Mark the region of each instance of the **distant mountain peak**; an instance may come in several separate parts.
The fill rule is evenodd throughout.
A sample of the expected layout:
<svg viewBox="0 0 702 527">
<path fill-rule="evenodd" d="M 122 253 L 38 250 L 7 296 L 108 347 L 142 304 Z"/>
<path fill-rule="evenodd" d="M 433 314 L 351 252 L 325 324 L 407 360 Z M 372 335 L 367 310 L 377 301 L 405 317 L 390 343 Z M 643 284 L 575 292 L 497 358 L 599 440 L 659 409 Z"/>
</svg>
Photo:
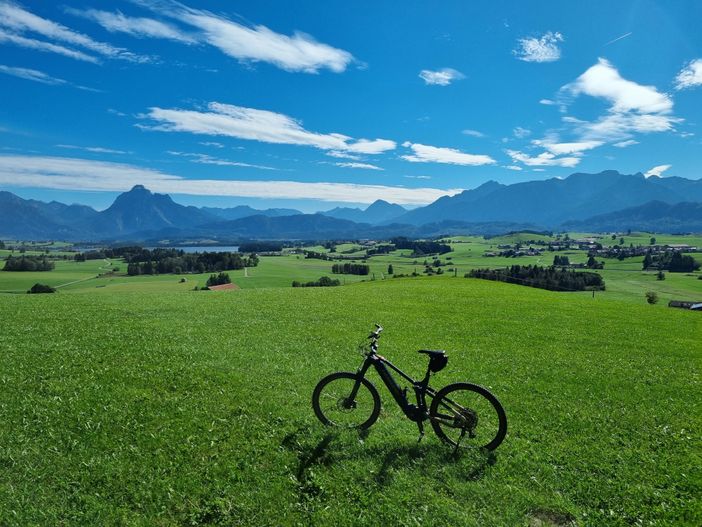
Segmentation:
<svg viewBox="0 0 702 527">
<path fill-rule="evenodd" d="M 145 191 L 149 193 L 152 193 L 146 187 L 140 184 L 137 184 L 132 187 L 129 192 L 141 192 Z"/>
</svg>

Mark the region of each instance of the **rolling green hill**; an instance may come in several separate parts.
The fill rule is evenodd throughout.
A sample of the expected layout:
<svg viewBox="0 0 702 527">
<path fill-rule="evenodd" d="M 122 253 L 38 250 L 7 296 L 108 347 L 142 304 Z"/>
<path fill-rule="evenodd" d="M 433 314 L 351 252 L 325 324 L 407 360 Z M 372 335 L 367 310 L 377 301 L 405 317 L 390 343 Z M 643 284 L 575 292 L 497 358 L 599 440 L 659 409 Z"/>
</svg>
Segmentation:
<svg viewBox="0 0 702 527">
<path fill-rule="evenodd" d="M 697 313 L 460 278 L 441 277 L 416 280 L 386 280 L 325 289 L 250 289 L 232 293 L 138 292 L 115 295 L 0 295 L 3 319 L 0 357 L 0 525 L 464 525 L 475 526 L 532 525 L 551 519 L 551 525 L 699 525 L 702 521 L 700 451 L 702 416 L 699 407 L 702 319 Z M 488 386 L 504 403 L 511 428 L 494 458 L 472 452 L 457 458 L 431 434 L 417 446 L 416 426 L 402 417 L 374 373 L 370 379 L 380 388 L 384 406 L 380 419 L 365 439 L 352 434 L 332 435 L 315 420 L 309 400 L 317 380 L 330 371 L 355 369 L 360 362 L 355 347 L 375 321 L 386 326 L 380 351 L 408 372 L 419 376 L 427 360 L 413 351 L 423 347 L 448 349 L 450 365 L 432 380 L 433 387 L 464 379 Z"/>
</svg>

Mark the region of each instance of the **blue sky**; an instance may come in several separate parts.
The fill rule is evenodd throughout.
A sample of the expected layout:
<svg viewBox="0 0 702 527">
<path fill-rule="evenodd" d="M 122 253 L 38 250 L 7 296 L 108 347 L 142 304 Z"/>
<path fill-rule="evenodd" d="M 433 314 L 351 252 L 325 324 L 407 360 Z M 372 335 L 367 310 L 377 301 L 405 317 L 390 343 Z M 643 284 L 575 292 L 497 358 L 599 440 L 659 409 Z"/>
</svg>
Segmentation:
<svg viewBox="0 0 702 527">
<path fill-rule="evenodd" d="M 187 204 L 219 206 L 292 206 L 307 212 L 342 206 L 366 205 L 379 198 L 411 207 L 494 180 L 509 183 L 611 169 L 699 179 L 702 156 L 702 3 L 697 1 L 477 2 L 398 2 L 237 2 L 148 0 L 43 2 L 0 0 L 0 188 L 30 198 L 108 206 L 117 194 L 139 183 Z"/>
</svg>

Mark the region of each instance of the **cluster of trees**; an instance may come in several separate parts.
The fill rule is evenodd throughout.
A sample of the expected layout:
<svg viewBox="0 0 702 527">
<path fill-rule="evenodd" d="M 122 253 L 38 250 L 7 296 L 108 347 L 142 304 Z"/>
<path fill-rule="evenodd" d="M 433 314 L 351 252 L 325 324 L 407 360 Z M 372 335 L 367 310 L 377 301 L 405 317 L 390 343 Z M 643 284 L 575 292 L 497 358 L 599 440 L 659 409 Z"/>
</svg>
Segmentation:
<svg viewBox="0 0 702 527">
<path fill-rule="evenodd" d="M 588 260 L 586 264 L 586 267 L 592 269 L 603 269 L 604 267 L 604 262 L 599 262 L 593 257 L 595 256 L 589 256 Z"/>
<path fill-rule="evenodd" d="M 3 241 L 1 239 L 0 241 L 0 249 L 5 249 L 6 247 Z"/>
<path fill-rule="evenodd" d="M 142 250 L 146 253 L 132 254 L 124 257 L 128 262 L 127 274 L 131 276 L 139 275 L 196 273 L 217 272 L 225 270 L 234 270 L 258 266 L 259 258 L 254 254 L 247 256 L 238 253 L 224 252 L 208 252 L 188 254 L 176 250 L 177 255 L 173 255 L 174 250 L 164 249 L 155 249 L 154 251 Z"/>
<path fill-rule="evenodd" d="M 562 256 L 556 255 L 554 256 L 553 265 L 556 266 L 569 266 L 570 264 L 569 257 L 567 256 Z"/>
<path fill-rule="evenodd" d="M 671 272 L 692 272 L 700 269 L 700 263 L 695 260 L 692 256 L 684 255 L 680 252 L 676 251 L 665 251 L 664 253 L 657 255 L 646 254 L 643 261 L 643 270 L 653 267 L 667 270 Z"/>
<path fill-rule="evenodd" d="M 397 237 L 391 239 L 392 244 L 394 245 L 396 249 L 409 249 L 413 251 L 413 255 L 434 254 L 444 254 L 452 251 L 450 245 L 434 241 L 425 241 L 411 240 L 405 237 Z"/>
<path fill-rule="evenodd" d="M 292 287 L 323 287 L 338 286 L 342 283 L 337 279 L 332 279 L 328 277 L 324 276 L 319 279 L 320 280 L 307 282 L 305 283 L 297 281 L 292 281 Z"/>
<path fill-rule="evenodd" d="M 502 269 L 475 269 L 466 274 L 465 277 L 478 278 L 523 285 L 555 291 L 570 291 L 605 290 L 605 283 L 599 274 L 591 272 L 578 272 L 556 268 L 557 267 L 523 266 L 516 265 Z"/>
<path fill-rule="evenodd" d="M 364 275 L 368 275 L 370 271 L 370 266 L 366 264 L 344 263 L 342 264 L 333 264 L 332 269 L 332 273 L 337 274 L 345 274 Z"/>
<path fill-rule="evenodd" d="M 375 247 L 371 248 L 366 251 L 367 256 L 379 255 L 384 254 L 388 254 L 392 251 L 395 250 L 395 246 L 388 244 L 382 245 L 376 245 Z"/>
<path fill-rule="evenodd" d="M 48 285 L 37 283 L 32 286 L 30 290 L 27 291 L 28 294 L 34 294 L 55 293 L 56 289 Z"/>
<path fill-rule="evenodd" d="M 231 279 L 227 273 L 220 273 L 218 274 L 214 274 L 209 277 L 206 283 L 207 287 L 227 284 L 231 283 Z"/>
<path fill-rule="evenodd" d="M 331 260 L 332 258 L 325 253 L 321 253 L 314 251 L 304 251 L 305 257 L 305 259 L 314 259 L 327 260 Z"/>
<path fill-rule="evenodd" d="M 53 270 L 55 266 L 54 262 L 48 259 L 44 256 L 40 257 L 28 256 L 23 256 L 19 257 L 7 256 L 3 270 L 6 271 L 48 271 Z"/>
</svg>

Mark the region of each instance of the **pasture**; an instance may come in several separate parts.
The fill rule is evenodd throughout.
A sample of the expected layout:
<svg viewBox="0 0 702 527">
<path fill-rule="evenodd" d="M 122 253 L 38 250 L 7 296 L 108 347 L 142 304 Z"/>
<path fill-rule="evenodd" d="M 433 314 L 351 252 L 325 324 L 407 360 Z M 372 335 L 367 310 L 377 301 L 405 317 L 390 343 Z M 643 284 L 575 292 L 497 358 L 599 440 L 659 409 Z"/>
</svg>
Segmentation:
<svg viewBox="0 0 702 527">
<path fill-rule="evenodd" d="M 622 526 L 628 525 L 695 526 L 702 524 L 702 474 L 699 461 L 702 414 L 699 406 L 702 320 L 698 313 L 635 304 L 601 296 L 563 294 L 493 282 L 443 276 L 430 278 L 365 282 L 331 289 L 253 288 L 231 293 L 132 291 L 116 294 L 0 295 L 4 331 L 0 345 L 0 525 L 466 525 L 470 526 L 541 525 Z M 465 379 L 487 386 L 501 399 L 509 417 L 509 436 L 492 457 L 474 451 L 457 457 L 431 433 L 418 445 L 416 425 L 404 419 L 374 373 L 371 377 L 383 397 L 383 413 L 367 437 L 332 433 L 316 421 L 309 402 L 316 381 L 333 370 L 354 370 L 362 360 L 355 350 L 375 321 L 385 325 L 380 351 L 409 373 L 422 374 L 426 359 L 414 352 L 421 347 L 448 349 L 449 365 L 431 381 L 434 387 Z"/>
</svg>

